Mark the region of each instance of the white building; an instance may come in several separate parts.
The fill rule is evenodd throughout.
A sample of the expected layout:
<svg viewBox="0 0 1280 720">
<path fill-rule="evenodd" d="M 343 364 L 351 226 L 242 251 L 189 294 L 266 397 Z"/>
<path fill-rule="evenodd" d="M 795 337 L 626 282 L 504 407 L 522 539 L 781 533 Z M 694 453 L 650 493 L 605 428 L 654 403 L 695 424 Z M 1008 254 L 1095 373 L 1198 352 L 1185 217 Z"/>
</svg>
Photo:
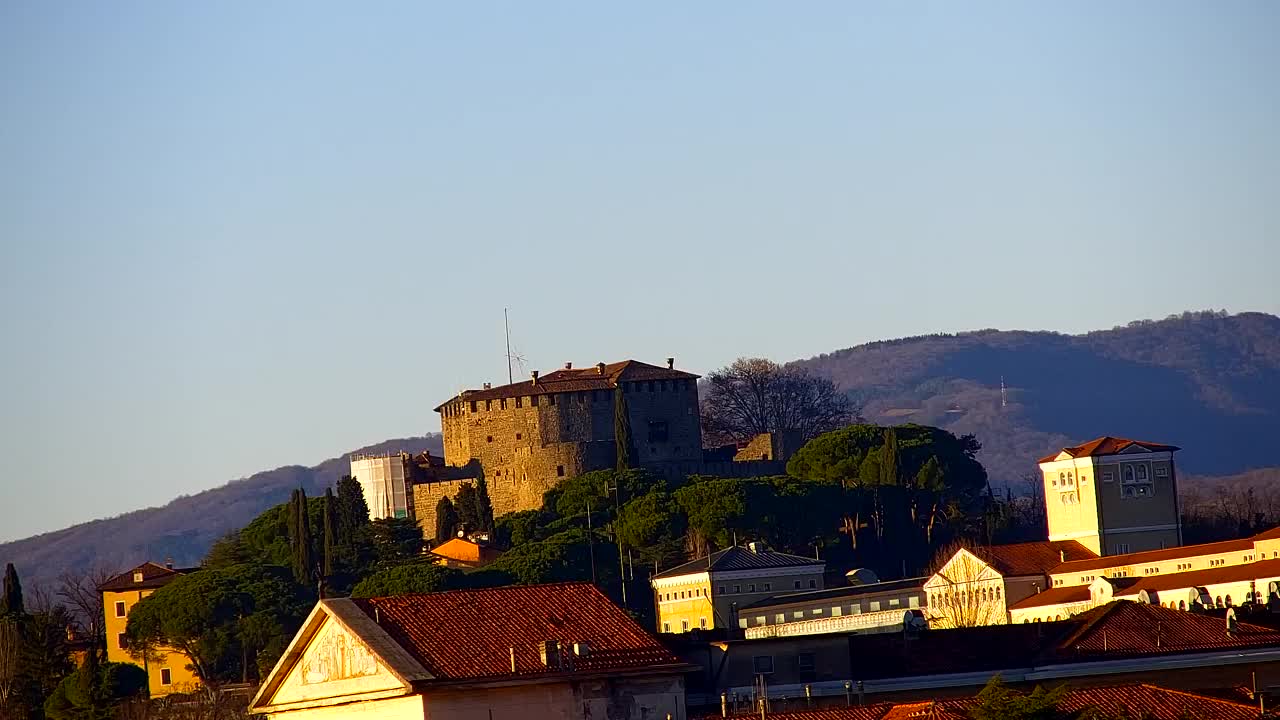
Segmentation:
<svg viewBox="0 0 1280 720">
<path fill-rule="evenodd" d="M 350 473 L 361 485 L 371 519 L 398 518 L 414 518 L 413 497 L 411 486 L 412 458 L 406 453 L 378 455 L 352 455 L 350 459 Z"/>
</svg>

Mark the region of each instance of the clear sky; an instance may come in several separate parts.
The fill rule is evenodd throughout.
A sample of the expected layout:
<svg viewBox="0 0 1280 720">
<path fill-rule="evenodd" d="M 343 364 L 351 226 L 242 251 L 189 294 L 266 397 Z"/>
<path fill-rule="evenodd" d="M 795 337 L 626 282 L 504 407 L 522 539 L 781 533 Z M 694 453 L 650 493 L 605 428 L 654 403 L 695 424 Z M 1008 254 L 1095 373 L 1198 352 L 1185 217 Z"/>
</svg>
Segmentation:
<svg viewBox="0 0 1280 720">
<path fill-rule="evenodd" d="M 0 441 L 8 469 L 0 486 L 0 540 L 160 503 L 283 463 L 311 464 L 372 441 L 439 430 L 432 407 L 462 387 L 505 380 L 502 308 L 511 307 L 512 339 L 531 370 L 633 357 L 703 372 L 747 354 L 786 360 L 889 337 L 987 327 L 1082 331 L 1190 309 L 1280 310 L 1280 2 L 592 3 L 53 2 L 10 0 L 0 6 Z"/>
</svg>

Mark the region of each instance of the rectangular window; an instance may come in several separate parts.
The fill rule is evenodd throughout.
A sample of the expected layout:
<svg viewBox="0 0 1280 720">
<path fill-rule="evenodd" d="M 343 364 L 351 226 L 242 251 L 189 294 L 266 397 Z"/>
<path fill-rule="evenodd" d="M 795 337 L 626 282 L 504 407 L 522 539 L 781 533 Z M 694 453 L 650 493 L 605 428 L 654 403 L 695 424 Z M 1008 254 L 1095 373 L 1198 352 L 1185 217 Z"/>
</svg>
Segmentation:
<svg viewBox="0 0 1280 720">
<path fill-rule="evenodd" d="M 811 578 L 808 582 L 808 586 L 811 590 L 816 588 L 816 580 L 812 579 Z"/>
<path fill-rule="evenodd" d="M 890 608 L 900 607 L 901 603 L 900 598 L 892 598 L 887 602 Z"/>
<path fill-rule="evenodd" d="M 771 583 L 764 583 L 763 586 L 763 590 L 766 591 L 770 591 L 771 589 Z"/>
<path fill-rule="evenodd" d="M 1143 481 L 1147 480 L 1148 476 L 1147 465 L 1138 465 L 1136 468 L 1138 481 Z"/>
<path fill-rule="evenodd" d="M 869 601 L 869 612 L 875 612 L 880 610 L 880 601 Z"/>
<path fill-rule="evenodd" d="M 485 403 L 485 411 L 491 411 L 492 407 L 492 403 L 491 400 L 486 400 Z"/>
<path fill-rule="evenodd" d="M 919 608 L 919 597 L 912 595 L 909 599 L 909 608 Z"/>
<path fill-rule="evenodd" d="M 748 592 L 752 593 L 756 592 L 756 588 L 755 584 L 749 584 L 748 587 Z"/>
<path fill-rule="evenodd" d="M 1102 473 L 1102 482 L 1107 483 L 1113 482 L 1113 472 L 1107 471 Z"/>
<path fill-rule="evenodd" d="M 123 650 L 128 650 L 128 642 L 126 633 L 122 632 L 117 634 L 117 643 L 119 648 Z"/>
<path fill-rule="evenodd" d="M 842 615 L 842 608 L 839 606 L 833 606 L 831 609 L 831 615 L 834 617 L 838 617 Z"/>
<path fill-rule="evenodd" d="M 753 668 L 755 673 L 767 675 L 774 673 L 774 665 L 772 656 L 755 656 L 753 659 Z"/>
<path fill-rule="evenodd" d="M 665 633 L 669 633 L 671 632 L 670 627 L 670 623 L 668 622 L 664 622 L 663 625 L 663 632 Z"/>
<path fill-rule="evenodd" d="M 689 624 L 687 620 L 684 620 L 681 622 L 682 632 L 687 632 L 689 629 Z"/>
<path fill-rule="evenodd" d="M 666 421 L 649 421 L 648 426 L 648 442 L 653 443 L 664 443 L 668 441 L 668 426 Z"/>
<path fill-rule="evenodd" d="M 477 405 L 478 405 L 477 401 L 471 401 L 470 404 L 470 411 L 473 413 L 477 412 Z"/>
<path fill-rule="evenodd" d="M 726 587 L 724 586 L 719 586 L 718 588 L 718 592 L 721 596 L 722 595 L 726 594 Z"/>
<path fill-rule="evenodd" d="M 797 580 L 795 581 L 794 582 L 794 589 L 801 589 L 801 581 Z"/>
<path fill-rule="evenodd" d="M 803 611 L 793 611 L 792 615 L 795 620 L 803 619 L 804 615 Z"/>
<path fill-rule="evenodd" d="M 801 672 L 813 672 L 815 669 L 815 655 L 812 653 L 799 653 L 797 656 L 797 669 Z"/>
<path fill-rule="evenodd" d="M 556 404 L 556 396 L 553 394 L 548 396 L 548 405 L 553 406 Z"/>
<path fill-rule="evenodd" d="M 738 624 L 741 629 L 746 629 L 748 626 L 747 620 L 744 618 L 739 618 Z"/>
<path fill-rule="evenodd" d="M 116 601 L 114 605 L 115 609 L 115 617 L 120 618 L 126 617 L 126 603 L 123 601 Z"/>
<path fill-rule="evenodd" d="M 701 617 L 699 621 L 699 626 L 702 630 L 707 628 L 707 620 L 705 617 Z"/>
<path fill-rule="evenodd" d="M 1154 472 L 1155 477 L 1162 478 L 1168 476 L 1168 466 L 1156 466 Z"/>
<path fill-rule="evenodd" d="M 786 619 L 784 614 L 780 613 L 775 614 L 775 624 L 780 624 L 785 623 Z"/>
<path fill-rule="evenodd" d="M 516 408 L 520 408 L 523 406 L 522 399 L 524 399 L 520 396 L 515 397 L 515 406 Z"/>
<path fill-rule="evenodd" d="M 521 440 L 522 438 L 522 433 L 516 433 L 516 437 L 515 435 L 516 440 Z"/>
<path fill-rule="evenodd" d="M 811 610 L 811 615 L 816 616 L 821 616 L 824 612 L 822 608 L 815 608 Z"/>
<path fill-rule="evenodd" d="M 562 478 L 565 474 L 564 466 L 563 465 L 559 465 L 558 467 L 557 465 L 557 476 Z"/>
<path fill-rule="evenodd" d="M 755 616 L 755 624 L 758 626 L 763 626 L 767 624 L 767 620 L 766 616 Z"/>
<path fill-rule="evenodd" d="M 736 583 L 733 587 L 733 590 L 734 594 L 739 594 L 742 592 L 741 589 L 741 585 L 736 585 Z"/>
<path fill-rule="evenodd" d="M 851 604 L 850 608 L 851 614 L 861 614 L 861 602 L 856 602 Z"/>
<path fill-rule="evenodd" d="M 539 396 L 535 395 L 530 397 L 531 406 L 536 407 L 539 405 Z"/>
<path fill-rule="evenodd" d="M 172 684 L 171 670 L 168 668 L 160 668 L 160 684 L 163 686 L 168 686 Z"/>
</svg>

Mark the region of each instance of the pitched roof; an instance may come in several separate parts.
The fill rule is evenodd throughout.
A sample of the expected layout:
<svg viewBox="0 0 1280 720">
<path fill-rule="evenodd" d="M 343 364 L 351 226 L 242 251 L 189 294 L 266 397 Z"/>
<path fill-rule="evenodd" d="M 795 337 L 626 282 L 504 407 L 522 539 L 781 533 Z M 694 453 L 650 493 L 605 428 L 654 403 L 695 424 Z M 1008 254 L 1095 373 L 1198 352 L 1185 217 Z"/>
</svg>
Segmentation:
<svg viewBox="0 0 1280 720">
<path fill-rule="evenodd" d="M 559 583 L 359 599 L 352 601 L 437 679 L 456 680 L 555 674 L 562 671 L 549 669 L 539 657 L 542 642 L 556 639 L 565 654 L 573 643 L 588 643 L 587 657 L 573 658 L 575 672 L 611 672 L 665 668 L 681 671 L 686 666 L 590 583 Z M 516 671 L 512 672 L 513 651 Z"/>
<path fill-rule="evenodd" d="M 1064 587 L 1053 587 L 1024 599 L 1010 606 L 1009 610 L 1017 610 L 1071 603 L 1086 602 L 1090 600 L 1090 588 L 1087 584 Z"/>
<path fill-rule="evenodd" d="M 686 563 L 653 575 L 651 579 L 657 579 L 710 571 L 714 572 L 808 566 L 825 566 L 825 561 L 818 559 L 767 550 L 754 551 L 741 546 L 734 546 L 713 553 L 708 556 Z"/>
<path fill-rule="evenodd" d="M 1055 461 L 1061 453 L 1065 453 L 1074 458 L 1117 455 L 1132 447 L 1136 447 L 1155 452 L 1173 452 L 1181 449 L 1176 446 L 1107 436 L 1103 436 L 1076 446 L 1066 447 L 1059 451 L 1040 459 L 1038 463 L 1046 463 Z"/>
<path fill-rule="evenodd" d="M 1076 713 L 1089 708 L 1097 709 L 1110 716 L 1124 715 L 1155 720 L 1255 720 L 1259 714 L 1255 705 L 1146 684 L 1132 684 L 1070 689 L 1058 704 L 1058 709 L 1065 713 Z M 795 712 L 770 713 L 775 720 L 969 720 L 969 712 L 976 702 L 976 697 L 966 697 L 858 707 L 833 707 Z"/>
<path fill-rule="evenodd" d="M 1076 616 L 1077 629 L 1058 644 L 1058 651 L 1061 655 L 1083 658 L 1090 655 L 1102 655 L 1108 659 L 1126 656 L 1163 654 L 1258 646 L 1280 646 L 1280 631 L 1244 622 L 1237 623 L 1236 629 L 1229 634 L 1223 619 L 1154 605 L 1120 600 Z"/>
<path fill-rule="evenodd" d="M 1255 541 L 1280 539 L 1280 526 L 1271 529 L 1254 535 L 1251 539 Z"/>
<path fill-rule="evenodd" d="M 1015 576 L 1043 575 L 1063 563 L 1063 557 L 1068 561 L 1094 559 L 1098 557 L 1093 551 L 1074 540 L 1065 541 L 1042 541 L 981 547 L 973 550 L 974 554 L 988 563 L 1006 577 Z"/>
<path fill-rule="evenodd" d="M 660 367 L 633 360 L 627 360 L 584 368 L 564 368 L 540 376 L 536 381 L 532 379 L 491 388 L 466 390 L 435 408 L 437 412 L 447 404 L 455 400 L 474 401 L 558 393 L 598 390 L 613 390 L 621 382 L 636 382 L 681 379 L 697 380 L 699 376 L 669 367 Z"/>
<path fill-rule="evenodd" d="M 1280 559 L 1270 559 L 1241 564 L 1176 573 L 1150 575 L 1140 578 L 1124 591 L 1115 593 L 1117 597 L 1137 595 L 1144 590 L 1159 593 L 1226 583 L 1280 577 Z M 1171 599 L 1184 601 L 1185 597 L 1165 598 L 1161 597 L 1161 601 L 1166 602 Z M 1266 587 L 1265 582 L 1260 589 L 1265 594 Z M 1245 598 L 1236 598 L 1239 603 Z"/>
<path fill-rule="evenodd" d="M 1070 573 L 1148 563 L 1174 559 L 1240 551 L 1251 551 L 1253 547 L 1253 538 L 1241 539 L 1147 551 L 1083 559 L 1068 558 L 1068 562 L 1059 565 L 1051 570 L 1053 574 Z"/>
<path fill-rule="evenodd" d="M 137 567 L 113 577 L 98 586 L 99 592 L 115 592 L 139 589 L 152 589 L 164 586 L 176 578 L 200 568 L 180 568 L 174 569 L 149 561 Z M 135 581 L 135 575 L 138 571 L 142 573 L 141 581 Z"/>
</svg>

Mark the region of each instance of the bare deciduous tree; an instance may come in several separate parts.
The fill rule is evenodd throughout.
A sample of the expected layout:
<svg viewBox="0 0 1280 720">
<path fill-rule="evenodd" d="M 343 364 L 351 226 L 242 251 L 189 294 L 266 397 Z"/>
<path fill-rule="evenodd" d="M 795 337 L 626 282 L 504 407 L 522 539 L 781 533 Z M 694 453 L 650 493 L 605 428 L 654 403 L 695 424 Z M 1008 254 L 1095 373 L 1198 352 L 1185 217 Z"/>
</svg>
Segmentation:
<svg viewBox="0 0 1280 720">
<path fill-rule="evenodd" d="M 12 698 L 20 667 L 19 660 L 21 652 L 22 638 L 17 619 L 5 617 L 0 619 L 0 716 L 7 716 L 8 708 Z"/>
<path fill-rule="evenodd" d="M 102 594 L 97 588 L 118 573 L 104 567 L 98 567 L 81 573 L 65 572 L 59 577 L 57 594 L 73 614 L 80 629 L 85 636 L 98 642 L 103 639 L 105 631 L 105 620 Z"/>
<path fill-rule="evenodd" d="M 796 432 L 805 439 L 845 426 L 857 419 L 858 411 L 848 396 L 829 380 L 814 376 L 799 368 L 783 366 L 764 358 L 740 358 L 728 367 L 712 372 L 707 379 L 707 394 L 702 407 L 704 433 L 714 441 L 741 441 L 766 432 Z"/>
<path fill-rule="evenodd" d="M 985 562 L 963 543 L 957 542 L 941 548 L 934 561 L 934 573 L 925 584 L 929 620 L 931 624 L 943 628 L 976 627 L 1007 622 L 1002 578 Z"/>
</svg>

